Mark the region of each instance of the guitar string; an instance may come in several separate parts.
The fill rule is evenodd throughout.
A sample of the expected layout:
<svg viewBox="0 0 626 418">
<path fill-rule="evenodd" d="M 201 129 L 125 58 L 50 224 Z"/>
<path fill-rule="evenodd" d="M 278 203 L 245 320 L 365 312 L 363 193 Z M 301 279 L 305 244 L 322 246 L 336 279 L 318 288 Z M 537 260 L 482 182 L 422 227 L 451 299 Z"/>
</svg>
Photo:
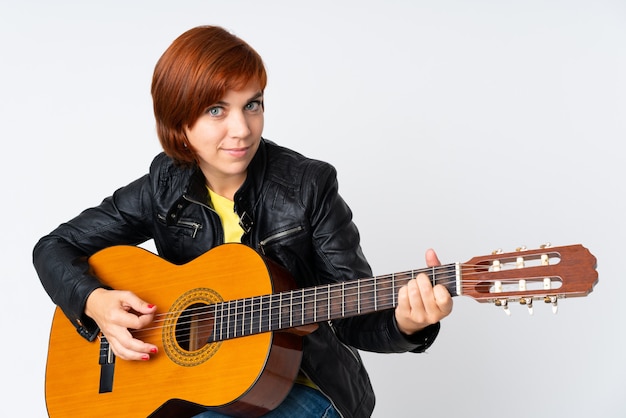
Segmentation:
<svg viewBox="0 0 626 418">
<path fill-rule="evenodd" d="M 280 302 L 279 297 L 280 293 L 272 295 L 256 296 L 252 298 L 245 298 L 229 301 L 219 302 L 215 304 L 201 306 L 197 308 L 199 312 L 206 311 L 208 306 L 217 306 L 232 303 L 236 306 L 223 309 L 219 317 L 223 323 L 233 323 L 237 324 L 237 319 L 244 315 L 252 315 L 260 312 L 262 317 L 272 309 L 277 310 L 277 306 L 266 306 L 269 304 Z M 328 296 L 326 300 L 334 302 L 338 299 L 359 299 L 359 294 L 366 295 L 373 292 L 378 279 L 390 278 L 399 274 L 380 276 L 372 278 L 359 280 L 360 284 L 356 286 L 356 282 L 345 282 L 350 285 L 347 286 L 348 293 L 336 296 Z M 305 292 L 310 292 L 314 289 L 312 287 L 307 289 L 295 289 L 291 291 L 282 292 L 283 295 L 292 294 L 283 302 L 290 306 L 292 313 L 301 309 L 302 299 L 312 295 Z M 373 304 L 375 299 L 380 299 L 379 295 L 375 295 L 369 299 L 361 297 L 360 303 L 355 310 L 350 310 L 346 311 L 344 316 L 353 316 L 353 314 L 359 314 L 359 306 L 365 306 Z M 246 311 L 235 312 L 241 306 L 236 303 L 243 301 L 256 299 L 265 299 L 258 304 L 260 309 L 251 307 Z M 274 330 L 278 322 L 278 318 L 274 318 L 268 331 Z M 318 286 L 316 290 L 320 290 L 324 294 L 330 290 L 327 286 Z M 170 316 L 174 314 L 180 314 L 183 312 L 170 312 L 157 315 L 159 317 Z M 501 281 L 505 285 L 508 283 L 515 283 L 520 279 L 509 279 Z M 193 315 L 193 308 L 185 310 L 188 312 L 183 316 L 190 317 Z M 151 329 L 160 329 L 161 327 L 158 326 L 150 328 L 145 328 L 135 332 L 144 331 L 148 331 Z M 468 289 L 472 287 L 466 285 L 470 280 L 465 279 L 464 288 Z M 489 284 L 490 280 L 481 280 L 477 282 Z M 178 325 L 184 325 L 186 321 L 176 321 Z M 384 309 L 395 307 L 393 303 L 383 308 Z M 442 282 L 441 284 L 448 284 L 454 282 L 452 280 L 447 283 Z M 153 322 L 156 323 L 164 321 L 158 319 Z M 304 300 L 305 305 L 311 301 Z M 373 288 L 368 291 L 367 286 Z M 213 321 L 211 319 L 199 321 Z M 394 287 L 400 287 L 406 283 Z M 337 286 L 337 284 L 333 284 L 329 286 Z M 190 322 L 197 322 L 195 319 Z M 296 320 L 302 318 L 298 316 Z M 233 322 L 231 318 L 236 318 Z M 296 294 L 295 298 L 292 293 Z M 383 310 L 381 309 L 374 309 L 375 310 Z M 407 274 L 406 272 L 400 274 Z M 222 312 L 226 311 L 226 314 Z"/>
<path fill-rule="evenodd" d="M 221 333 L 219 338 L 213 337 L 213 340 L 221 340 L 259 333 L 278 330 L 320 321 L 308 320 L 300 322 L 303 316 L 295 315 L 295 323 L 291 322 L 287 325 L 277 316 L 278 308 L 263 307 L 259 312 L 261 314 L 256 316 L 258 322 L 253 319 L 255 311 L 251 306 L 252 310 L 248 311 L 233 312 L 233 309 L 228 309 L 226 314 L 220 315 L 218 319 L 221 324 L 233 324 L 224 330 L 224 325 L 216 330 Z M 204 328 L 209 327 L 209 334 L 213 334 L 213 325 L 212 318 L 208 320 L 196 320 L 200 323 L 196 328 L 197 333 L 203 335 L 207 330 Z M 357 309 L 347 309 L 344 316 L 352 316 L 360 313 Z M 299 311 L 301 303 L 299 301 L 295 303 L 291 303 L 291 311 Z M 182 344 L 186 343 L 185 337 L 177 337 L 178 341 Z M 356 293 L 345 295 L 346 298 L 355 297 Z M 305 317 L 310 314 L 309 310 L 305 307 Z M 363 304 L 372 303 L 365 298 Z M 186 321 L 177 321 L 179 325 Z M 265 325 L 261 325 L 262 318 Z M 388 309 L 394 306 L 389 304 Z M 206 326 L 202 325 L 204 323 L 208 324 Z"/>
<path fill-rule="evenodd" d="M 430 272 L 434 273 L 438 270 L 448 270 L 436 277 L 435 283 L 446 286 L 457 282 L 456 270 L 450 271 L 452 265 L 441 266 L 390 274 L 347 282 L 316 286 L 311 288 L 290 290 L 268 295 L 263 295 L 220 302 L 187 309 L 178 312 L 174 311 L 157 314 L 152 326 L 131 331 L 136 338 L 146 339 L 155 331 L 159 334 L 165 325 L 159 325 L 172 320 L 168 318 L 179 316 L 173 327 L 183 326 L 193 323 L 198 325 L 193 329 L 204 336 L 205 328 L 210 327 L 210 331 L 217 329 L 229 339 L 237 337 L 305 325 L 329 319 L 353 316 L 359 314 L 394 308 L 397 304 L 397 290 L 422 272 Z M 525 277 L 496 280 L 472 280 L 471 276 L 481 276 L 488 272 L 484 265 L 471 266 L 463 263 L 462 270 L 478 268 L 486 270 L 481 272 L 465 271 L 462 275 L 462 294 L 472 290 L 478 283 L 489 289 L 491 284 L 499 281 L 505 286 L 512 283 L 518 283 L 521 279 L 540 281 L 543 277 L 531 278 Z M 320 315 L 323 319 L 316 321 L 302 318 L 302 314 L 310 316 L 310 310 L 301 305 L 314 303 L 305 298 L 313 296 L 315 291 L 326 296 L 323 303 L 318 303 L 318 309 L 327 305 L 332 312 L 332 305 L 338 301 L 344 301 L 342 315 Z M 217 314 L 217 306 L 222 306 L 221 313 L 206 319 L 191 319 L 195 313 L 205 314 L 214 306 Z M 282 309 L 286 307 L 290 313 L 298 313 L 288 316 L 291 322 L 295 319 L 297 323 L 283 326 Z M 388 292 L 393 288 L 393 292 L 382 299 L 378 294 L 382 289 Z M 250 330 L 253 318 L 259 318 L 253 324 L 263 329 L 262 331 Z M 386 282 L 395 279 L 401 282 L 381 286 L 378 282 Z M 346 301 L 356 303 L 354 307 L 345 309 Z M 388 299 L 379 308 L 377 300 Z M 375 307 L 362 313 L 363 307 Z M 223 326 L 215 326 L 215 317 Z M 255 299 L 259 300 L 255 309 L 252 305 Z M 252 301 L 246 310 L 245 300 Z M 180 338 L 179 343 L 184 344 L 188 342 Z M 243 300 L 242 310 L 240 304 Z"/>
</svg>

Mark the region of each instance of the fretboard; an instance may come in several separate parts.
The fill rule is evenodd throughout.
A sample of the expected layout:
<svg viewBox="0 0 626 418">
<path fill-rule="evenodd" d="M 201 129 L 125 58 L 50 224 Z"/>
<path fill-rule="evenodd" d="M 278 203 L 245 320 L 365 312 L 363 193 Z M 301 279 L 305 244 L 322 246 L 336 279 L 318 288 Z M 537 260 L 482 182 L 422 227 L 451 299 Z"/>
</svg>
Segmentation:
<svg viewBox="0 0 626 418">
<path fill-rule="evenodd" d="M 457 296 L 457 278 L 460 274 L 457 263 L 431 268 L 408 271 L 386 275 L 281 292 L 274 294 L 252 297 L 217 303 L 209 306 L 209 314 L 213 319 L 213 330 L 210 342 L 220 341 L 255 334 L 297 327 L 330 320 L 355 316 L 395 308 L 399 289 L 421 273 L 426 273 L 434 284 L 443 284 L 453 296 Z"/>
</svg>

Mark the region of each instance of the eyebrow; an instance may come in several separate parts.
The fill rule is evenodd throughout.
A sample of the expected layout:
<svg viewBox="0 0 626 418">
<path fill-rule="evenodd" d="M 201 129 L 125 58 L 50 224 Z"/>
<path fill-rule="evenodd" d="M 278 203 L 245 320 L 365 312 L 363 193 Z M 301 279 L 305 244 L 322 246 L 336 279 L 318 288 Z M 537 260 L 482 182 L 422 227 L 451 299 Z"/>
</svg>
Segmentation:
<svg viewBox="0 0 626 418">
<path fill-rule="evenodd" d="M 248 100 L 251 101 L 252 101 L 257 99 L 263 96 L 263 91 L 259 91 L 258 93 L 253 96 L 253 97 Z"/>
<path fill-rule="evenodd" d="M 246 101 L 248 103 L 252 101 L 256 100 L 260 98 L 264 95 L 263 91 L 260 91 Z M 230 104 L 226 102 L 220 100 L 213 105 L 228 105 Z"/>
</svg>

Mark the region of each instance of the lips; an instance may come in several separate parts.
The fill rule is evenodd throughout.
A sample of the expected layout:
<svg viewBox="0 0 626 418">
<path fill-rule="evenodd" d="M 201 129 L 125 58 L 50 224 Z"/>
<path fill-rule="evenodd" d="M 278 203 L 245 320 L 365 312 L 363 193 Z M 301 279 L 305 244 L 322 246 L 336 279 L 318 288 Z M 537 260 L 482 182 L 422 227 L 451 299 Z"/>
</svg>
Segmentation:
<svg viewBox="0 0 626 418">
<path fill-rule="evenodd" d="M 229 155 L 235 158 L 242 158 L 246 156 L 250 147 L 244 147 L 242 148 L 235 148 L 225 149 L 224 151 Z"/>
</svg>

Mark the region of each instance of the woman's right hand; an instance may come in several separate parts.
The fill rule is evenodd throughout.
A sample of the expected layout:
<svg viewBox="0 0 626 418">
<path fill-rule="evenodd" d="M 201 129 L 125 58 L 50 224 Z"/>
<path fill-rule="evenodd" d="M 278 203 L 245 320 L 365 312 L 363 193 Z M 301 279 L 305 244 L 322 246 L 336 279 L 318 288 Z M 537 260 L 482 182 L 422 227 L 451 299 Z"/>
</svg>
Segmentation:
<svg viewBox="0 0 626 418">
<path fill-rule="evenodd" d="M 142 300 L 130 291 L 110 290 L 100 288 L 93 291 L 89 296 L 86 303 L 85 313 L 94 320 L 110 344 L 111 348 L 117 357 L 126 360 L 149 360 L 151 354 L 156 354 L 158 349 L 155 345 L 146 343 L 133 337 L 129 329 L 140 329 L 145 327 L 153 321 L 157 307 Z"/>
</svg>

